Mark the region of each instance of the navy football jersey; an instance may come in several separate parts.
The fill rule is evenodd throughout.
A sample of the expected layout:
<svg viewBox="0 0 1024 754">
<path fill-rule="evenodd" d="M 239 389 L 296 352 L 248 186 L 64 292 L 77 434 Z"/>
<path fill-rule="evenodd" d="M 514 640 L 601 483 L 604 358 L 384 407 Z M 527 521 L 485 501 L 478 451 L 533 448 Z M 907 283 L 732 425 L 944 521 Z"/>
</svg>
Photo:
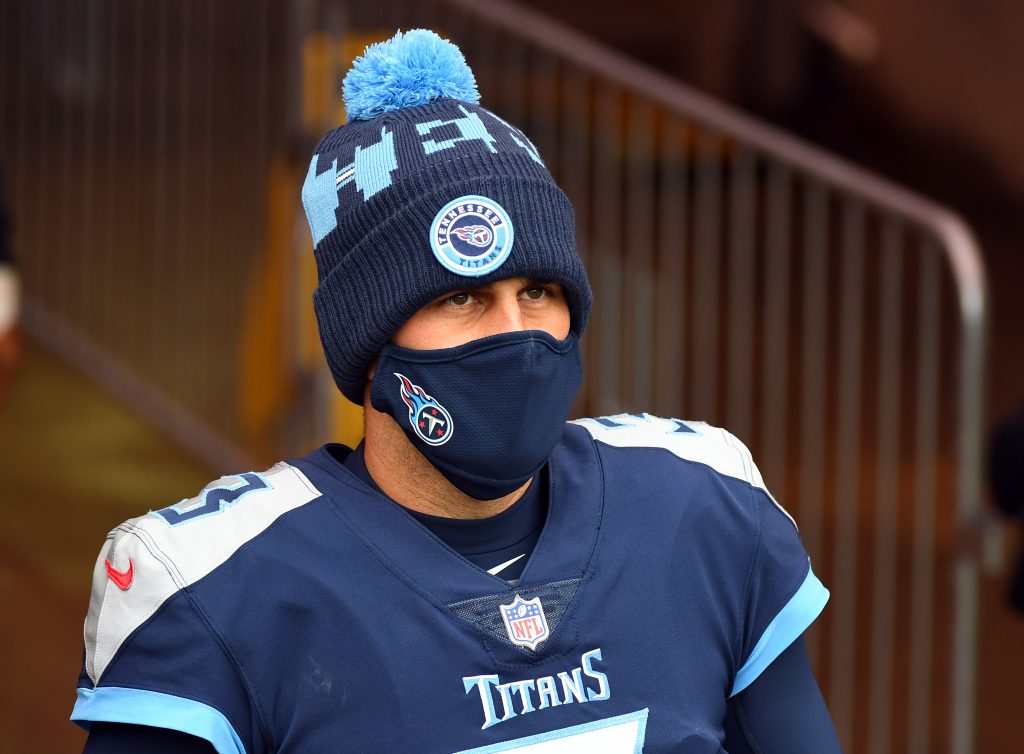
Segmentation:
<svg viewBox="0 0 1024 754">
<path fill-rule="evenodd" d="M 473 752 L 586 753 L 721 752 L 726 700 L 749 685 L 817 617 L 829 595 L 812 572 L 793 521 L 768 493 L 745 447 L 727 432 L 707 425 L 639 414 L 571 422 L 548 462 L 549 517 L 516 587 L 461 558 L 400 507 L 374 491 L 323 449 L 263 472 L 223 478 L 189 500 L 129 521 L 111 532 L 98 558 L 86 626 L 86 655 L 72 718 L 85 726 L 99 720 L 173 728 L 210 740 L 219 752 Z"/>
</svg>

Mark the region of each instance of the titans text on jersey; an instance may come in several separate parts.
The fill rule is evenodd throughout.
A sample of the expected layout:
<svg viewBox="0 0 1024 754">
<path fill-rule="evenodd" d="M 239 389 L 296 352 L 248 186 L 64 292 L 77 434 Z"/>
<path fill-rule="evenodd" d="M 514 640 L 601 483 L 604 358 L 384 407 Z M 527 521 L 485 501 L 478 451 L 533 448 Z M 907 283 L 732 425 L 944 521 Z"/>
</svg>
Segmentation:
<svg viewBox="0 0 1024 754">
<path fill-rule="evenodd" d="M 73 718 L 87 728 L 93 721 L 116 721 L 177 729 L 209 740 L 221 754 L 385 752 L 414 749 L 419 752 L 609 752 L 721 752 L 726 701 L 751 683 L 817 617 L 828 595 L 814 575 L 793 521 L 769 494 L 745 447 L 725 431 L 702 424 L 637 415 L 622 415 L 569 423 L 548 465 L 549 518 L 516 586 L 477 567 L 448 548 L 408 513 L 364 484 L 324 448 L 266 471 L 218 480 L 193 499 L 128 521 L 111 532 L 98 558 L 86 627 L 86 654 Z"/>
<path fill-rule="evenodd" d="M 464 677 L 463 681 L 467 694 L 475 688 L 479 693 L 484 715 L 483 729 L 511 719 L 519 714 L 525 714 L 563 704 L 582 703 L 607 700 L 612 696 L 607 676 L 594 668 L 594 662 L 602 659 L 601 649 L 595 649 L 583 653 L 578 667 L 557 673 L 557 681 L 552 675 L 503 683 L 497 674 Z M 496 713 L 496 696 L 500 701 L 502 716 L 498 717 Z M 584 674 L 592 685 L 584 684 Z M 517 698 L 520 712 L 515 711 Z"/>
</svg>

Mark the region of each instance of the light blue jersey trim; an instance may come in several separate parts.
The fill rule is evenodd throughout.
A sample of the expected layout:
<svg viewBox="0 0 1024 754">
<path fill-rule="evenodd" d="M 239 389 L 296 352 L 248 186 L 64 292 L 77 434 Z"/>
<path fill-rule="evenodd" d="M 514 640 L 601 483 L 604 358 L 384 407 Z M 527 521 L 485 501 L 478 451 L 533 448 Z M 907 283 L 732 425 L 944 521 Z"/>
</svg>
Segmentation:
<svg viewBox="0 0 1024 754">
<path fill-rule="evenodd" d="M 823 609 L 829 597 L 829 593 L 809 568 L 804 581 L 795 594 L 769 624 L 744 664 L 737 673 L 730 697 L 736 695 L 748 686 L 809 627 Z"/>
<path fill-rule="evenodd" d="M 160 692 L 120 687 L 99 687 L 95 689 L 78 688 L 78 697 L 70 719 L 87 730 L 94 721 L 136 724 L 177 730 L 209 741 L 219 754 L 245 754 L 245 748 L 230 722 L 220 711 L 204 703 Z"/>
<path fill-rule="evenodd" d="M 649 710 L 645 708 L 636 712 L 621 715 L 518 739 L 498 743 L 456 753 L 460 754 L 498 754 L 502 752 L 515 752 L 527 747 L 567 738 L 594 731 L 607 729 L 632 722 L 638 723 L 633 754 L 642 754 Z"/>
</svg>

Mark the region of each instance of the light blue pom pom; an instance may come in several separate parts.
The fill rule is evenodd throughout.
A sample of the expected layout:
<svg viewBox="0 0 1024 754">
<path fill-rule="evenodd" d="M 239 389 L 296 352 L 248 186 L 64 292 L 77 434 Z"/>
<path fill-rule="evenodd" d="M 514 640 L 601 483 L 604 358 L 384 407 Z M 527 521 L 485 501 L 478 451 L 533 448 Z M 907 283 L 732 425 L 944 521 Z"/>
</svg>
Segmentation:
<svg viewBox="0 0 1024 754">
<path fill-rule="evenodd" d="M 478 105 L 479 95 L 475 79 L 458 47 L 429 30 L 415 29 L 404 33 L 400 31 L 389 40 L 369 46 L 361 57 L 357 58 L 343 82 L 343 93 L 348 120 L 367 120 L 387 112 L 420 105 L 441 98 L 449 98 Z"/>
</svg>

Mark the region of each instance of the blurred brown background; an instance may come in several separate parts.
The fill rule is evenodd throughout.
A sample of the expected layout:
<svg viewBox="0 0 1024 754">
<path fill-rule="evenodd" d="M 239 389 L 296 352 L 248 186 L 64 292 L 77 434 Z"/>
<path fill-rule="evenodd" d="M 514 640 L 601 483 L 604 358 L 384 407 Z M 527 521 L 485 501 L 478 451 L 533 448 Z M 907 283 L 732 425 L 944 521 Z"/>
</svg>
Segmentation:
<svg viewBox="0 0 1024 754">
<path fill-rule="evenodd" d="M 749 441 L 771 487 L 795 514 L 834 599 L 813 639 L 816 665 L 849 751 L 964 751 L 951 742 L 961 565 L 968 564 L 978 589 L 976 684 L 965 691 L 977 710 L 973 751 L 1004 752 L 1021 748 L 1015 724 L 1024 664 L 1024 622 L 1003 605 L 1008 558 L 992 558 L 992 521 L 959 518 L 957 503 L 983 469 L 964 464 L 957 436 L 966 431 L 983 444 L 989 426 L 1024 400 L 1020 234 L 1024 212 L 1024 5 L 1014 0 L 724 0 L 720 2 L 351 2 L 328 0 L 3 0 L 0 4 L 0 165 L 11 211 L 11 251 L 23 285 L 26 352 L 0 413 L 0 592 L 8 609 L 0 622 L 0 658 L 7 669 L 0 751 L 76 752 L 85 736 L 69 723 L 93 558 L 105 533 L 121 520 L 193 494 L 211 478 L 291 454 L 327 439 L 357 440 L 360 410 L 338 399 L 322 364 L 307 297 L 315 279 L 297 193 L 318 136 L 340 121 L 338 77 L 366 43 L 417 24 L 438 28 L 462 46 L 477 74 L 485 105 L 525 128 L 573 198 L 598 306 L 586 345 L 588 375 L 577 413 L 646 409 L 725 424 Z M 959 214 L 977 237 L 988 276 L 988 343 L 977 433 L 966 423 L 960 358 L 966 349 L 954 282 L 928 229 L 789 160 L 703 104 L 700 93 L 912 189 Z M 680 108 L 671 87 L 631 88 L 632 69 L 601 45 L 677 80 L 695 97 Z M 886 259 L 900 253 L 899 282 L 887 288 Z M 874 587 L 890 580 L 886 603 Z"/>
<path fill-rule="evenodd" d="M 820 0 L 725 0 L 711 4 L 692 0 L 668 3 L 637 0 L 626 13 L 614 3 L 548 3 L 526 0 L 528 4 L 680 79 L 936 199 L 963 215 L 981 239 L 991 284 L 993 343 L 988 406 L 992 417 L 1004 415 L 1020 403 L 1024 392 L 1020 361 L 1024 346 L 1018 334 L 1024 313 L 1016 288 L 1024 278 L 1024 254 L 1019 250 L 1024 226 L 1024 56 L 1024 5 L 1012 0 L 852 0 L 843 3 Z"/>
</svg>

